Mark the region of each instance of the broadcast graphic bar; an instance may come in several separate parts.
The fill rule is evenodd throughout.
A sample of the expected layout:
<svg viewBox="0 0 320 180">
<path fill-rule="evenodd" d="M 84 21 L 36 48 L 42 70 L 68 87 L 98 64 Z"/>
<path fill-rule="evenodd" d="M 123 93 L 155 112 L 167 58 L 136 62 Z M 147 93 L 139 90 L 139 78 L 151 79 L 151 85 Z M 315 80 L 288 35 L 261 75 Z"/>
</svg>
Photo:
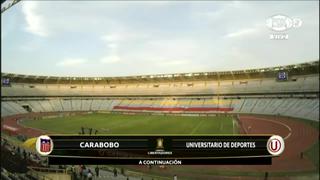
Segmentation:
<svg viewBox="0 0 320 180">
<path fill-rule="evenodd" d="M 284 149 L 284 140 L 279 136 L 274 135 L 252 136 L 197 136 L 105 136 L 59 136 L 53 135 L 51 136 L 40 136 L 37 141 L 37 149 L 40 154 L 49 157 L 49 164 L 124 164 L 171 165 L 182 164 L 186 165 L 197 164 L 219 164 L 268 165 L 272 164 L 272 157 L 280 155 Z"/>
</svg>

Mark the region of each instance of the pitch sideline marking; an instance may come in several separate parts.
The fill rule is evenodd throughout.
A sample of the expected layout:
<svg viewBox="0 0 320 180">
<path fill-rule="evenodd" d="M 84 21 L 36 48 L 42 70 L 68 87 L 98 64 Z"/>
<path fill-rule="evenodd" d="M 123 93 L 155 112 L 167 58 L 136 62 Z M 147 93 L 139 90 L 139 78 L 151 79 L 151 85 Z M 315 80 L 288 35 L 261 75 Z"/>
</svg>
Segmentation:
<svg viewBox="0 0 320 180">
<path fill-rule="evenodd" d="M 239 125 L 236 119 L 232 118 L 233 130 L 233 134 L 239 134 L 239 129 L 238 131 Z"/>
<path fill-rule="evenodd" d="M 232 117 L 232 122 L 233 130 L 233 134 L 235 134 L 234 124 L 235 122 L 233 121 L 235 121 Z"/>
<path fill-rule="evenodd" d="M 190 134 L 194 134 L 200 127 L 203 123 L 204 121 L 204 119 L 203 119 L 195 126 L 197 127 L 194 127 Z"/>
</svg>

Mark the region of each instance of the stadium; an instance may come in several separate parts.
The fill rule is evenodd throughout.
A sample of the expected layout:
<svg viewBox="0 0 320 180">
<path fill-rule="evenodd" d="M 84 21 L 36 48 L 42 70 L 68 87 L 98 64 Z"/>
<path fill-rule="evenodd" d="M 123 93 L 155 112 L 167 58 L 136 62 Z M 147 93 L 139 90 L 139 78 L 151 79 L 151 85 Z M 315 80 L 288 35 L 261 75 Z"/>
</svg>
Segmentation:
<svg viewBox="0 0 320 180">
<path fill-rule="evenodd" d="M 33 76 L 5 73 L 1 74 L 3 79 L 10 79 L 10 85 L 2 86 L 2 101 L 1 105 L 2 131 L 13 137 L 20 136 L 30 138 L 45 134 L 80 134 L 82 127 L 87 134 L 89 129 L 97 130 L 96 134 L 177 134 L 185 135 L 210 134 L 278 134 L 284 137 L 286 144 L 286 151 L 281 158 L 273 160 L 272 166 L 259 166 L 255 167 L 234 166 L 232 171 L 228 172 L 228 167 L 220 166 L 207 166 L 205 170 L 199 171 L 200 166 L 188 167 L 167 167 L 166 171 L 153 169 L 148 172 L 147 168 L 130 166 L 125 168 L 145 173 L 150 173 L 156 177 L 167 178 L 177 171 L 180 178 L 190 178 L 205 179 L 217 176 L 242 176 L 254 178 L 263 177 L 266 170 L 277 179 L 289 176 L 301 176 L 318 173 L 319 147 L 318 137 L 319 101 L 319 61 L 305 63 L 285 66 L 224 72 L 212 72 L 116 77 L 111 78 L 105 77 L 90 78 L 86 77 L 61 77 Z M 278 80 L 279 72 L 285 72 L 290 75 L 286 80 Z"/>
<path fill-rule="evenodd" d="M 131 1 L 116 2 L 110 1 L 69 1 L 37 1 L 3 0 L 1 4 L 1 68 L 1 179 L 10 180 L 181 180 L 231 180 L 235 179 L 256 180 L 319 180 L 319 3 L 315 1 L 278 2 L 214 1 Z M 226 149 L 183 149 L 175 152 L 173 138 L 185 137 L 188 141 L 182 147 L 206 142 L 201 137 L 214 137 L 215 146 L 222 146 L 222 137 L 228 137 L 233 146 L 259 146 L 257 150 L 230 148 L 231 156 L 217 156 L 226 153 Z M 170 164 L 111 163 L 124 157 L 129 161 L 131 157 L 153 159 L 194 159 L 199 163 Z M 120 147 L 118 141 L 105 141 L 114 138 L 128 138 L 128 144 L 134 144 L 134 138 L 150 137 L 143 147 L 143 151 L 128 151 L 133 149 L 108 149 L 107 145 Z M 273 135 L 278 135 L 283 143 L 279 142 L 283 152 L 277 155 L 270 153 L 274 141 L 269 142 Z M 76 149 L 72 149 L 73 140 L 62 143 L 52 137 L 69 137 L 93 140 L 76 144 Z M 63 153 L 65 149 L 59 149 L 59 145 L 71 148 L 72 157 Z M 178 153 L 173 156 L 158 156 L 148 153 Z M 58 152 L 58 160 L 65 162 L 51 163 L 57 154 L 50 152 Z M 226 165 L 220 160 L 238 160 Z M 262 162 L 248 163 L 263 159 L 269 159 L 269 163 Z M 103 163 L 88 163 L 91 158 Z M 265 136 L 268 141 L 254 138 Z M 196 156 L 187 156 L 190 151 Z M 102 145 L 104 149 L 94 149 Z"/>
</svg>

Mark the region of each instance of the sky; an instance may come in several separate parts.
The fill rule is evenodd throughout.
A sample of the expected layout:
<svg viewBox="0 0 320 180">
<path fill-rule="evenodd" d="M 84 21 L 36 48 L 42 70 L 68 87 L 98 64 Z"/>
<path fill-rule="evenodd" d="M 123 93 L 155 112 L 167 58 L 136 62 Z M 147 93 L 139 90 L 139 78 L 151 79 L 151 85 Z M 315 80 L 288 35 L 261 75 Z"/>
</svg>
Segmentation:
<svg viewBox="0 0 320 180">
<path fill-rule="evenodd" d="M 176 73 L 203 72 L 236 70 L 277 66 L 319 60 L 319 1 L 313 1 L 256 1 L 117 1 L 22 1 L 3 13 L 1 17 L 1 68 L 1 72 L 34 75 L 57 76 L 84 76 L 93 77 L 142 75 Z M 268 36 L 277 33 L 266 26 L 267 19 L 277 14 L 281 14 L 291 18 L 298 18 L 303 22 L 300 28 L 292 28 L 284 32 L 288 36 L 288 40 L 273 40 Z"/>
</svg>

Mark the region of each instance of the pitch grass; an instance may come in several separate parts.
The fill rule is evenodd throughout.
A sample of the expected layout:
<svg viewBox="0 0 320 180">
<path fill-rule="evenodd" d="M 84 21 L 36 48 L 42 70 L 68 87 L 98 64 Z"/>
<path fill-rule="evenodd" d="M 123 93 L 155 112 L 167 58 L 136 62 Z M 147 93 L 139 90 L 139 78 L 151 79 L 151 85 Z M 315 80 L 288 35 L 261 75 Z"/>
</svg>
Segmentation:
<svg viewBox="0 0 320 180">
<path fill-rule="evenodd" d="M 193 134 L 234 134 L 234 125 L 232 117 L 226 117 L 222 116 L 212 117 L 213 116 L 205 117 L 181 116 L 146 115 L 135 115 L 113 114 L 97 114 L 93 114 L 79 115 L 36 120 L 25 120 L 20 123 L 26 126 L 35 128 L 45 130 L 51 133 L 62 134 L 78 134 L 82 127 L 98 129 L 98 134 L 174 134 L 190 135 Z"/>
</svg>

